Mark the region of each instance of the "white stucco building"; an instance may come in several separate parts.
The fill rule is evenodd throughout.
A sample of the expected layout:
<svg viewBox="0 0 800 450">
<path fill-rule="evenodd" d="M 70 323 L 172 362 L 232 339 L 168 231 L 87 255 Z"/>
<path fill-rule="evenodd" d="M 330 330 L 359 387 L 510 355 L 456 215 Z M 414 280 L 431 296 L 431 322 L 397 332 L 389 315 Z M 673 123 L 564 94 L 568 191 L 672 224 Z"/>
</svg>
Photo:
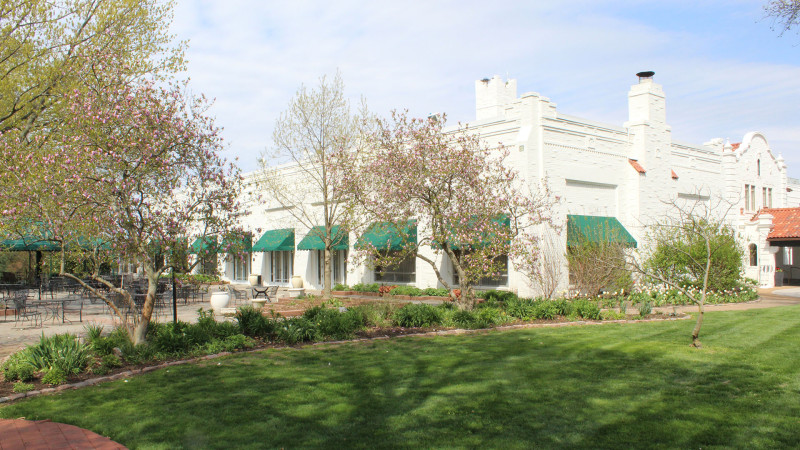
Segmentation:
<svg viewBox="0 0 800 450">
<path fill-rule="evenodd" d="M 726 218 L 739 232 L 746 252 L 746 276 L 757 279 L 764 288 L 774 286 L 776 266 L 783 267 L 787 277 L 793 275 L 790 266 L 800 266 L 800 256 L 791 251 L 796 238 L 800 245 L 800 226 L 795 233 L 790 225 L 800 218 L 791 208 L 800 207 L 800 181 L 787 178 L 785 161 L 771 150 L 766 136 L 756 131 L 748 133 L 735 144 L 716 137 L 700 145 L 673 141 L 666 113 L 666 100 L 663 88 L 654 81 L 652 72 L 643 72 L 628 93 L 629 117 L 623 124 L 605 124 L 561 113 L 550 99 L 533 92 L 518 94 L 516 80 L 503 80 L 497 77 L 475 81 L 476 119 L 467 125 L 491 145 L 502 144 L 512 149 L 507 162 L 518 170 L 526 181 L 533 185 L 544 178 L 560 201 L 554 214 L 563 224 L 580 216 L 615 218 L 637 242 L 642 242 L 643 224 L 663 216 L 668 209 L 664 202 L 677 199 L 712 203 L 714 198 L 723 198 L 736 203 Z M 228 258 L 221 268 L 224 277 L 235 282 L 245 282 L 249 273 L 262 274 L 262 284 L 288 285 L 291 275 L 301 275 L 306 289 L 320 289 L 322 284 L 320 255 L 307 228 L 298 226 L 287 210 L 268 202 L 253 205 L 245 227 L 257 232 L 253 253 L 243 260 Z M 437 280 L 429 265 L 419 260 L 399 270 L 391 277 L 378 280 L 371 269 L 347 264 L 347 250 L 355 241 L 356 236 L 349 236 L 347 242 L 341 242 L 335 258 L 334 281 L 350 284 L 384 281 L 394 284 L 408 283 L 422 288 L 437 287 Z M 492 283 L 496 288 L 513 290 L 528 296 L 537 294 L 526 278 L 509 265 L 507 277 Z M 439 256 L 442 271 L 452 276 L 446 256 Z M 287 176 L 298 177 L 290 165 L 283 169 Z M 565 231 L 558 239 L 566 251 L 567 237 Z M 253 173 L 246 177 L 252 182 L 259 174 Z M 795 275 L 800 280 L 800 267 Z"/>
</svg>

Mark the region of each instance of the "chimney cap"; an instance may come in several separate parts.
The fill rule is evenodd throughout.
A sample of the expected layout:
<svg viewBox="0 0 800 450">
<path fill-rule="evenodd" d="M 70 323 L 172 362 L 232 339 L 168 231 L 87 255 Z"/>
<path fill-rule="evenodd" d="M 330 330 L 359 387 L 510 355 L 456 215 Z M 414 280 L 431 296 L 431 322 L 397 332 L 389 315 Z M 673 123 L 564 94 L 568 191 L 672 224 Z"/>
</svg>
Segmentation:
<svg viewBox="0 0 800 450">
<path fill-rule="evenodd" d="M 636 74 L 638 76 L 640 80 L 642 79 L 651 78 L 654 76 L 655 72 L 653 71 L 643 71 Z"/>
</svg>

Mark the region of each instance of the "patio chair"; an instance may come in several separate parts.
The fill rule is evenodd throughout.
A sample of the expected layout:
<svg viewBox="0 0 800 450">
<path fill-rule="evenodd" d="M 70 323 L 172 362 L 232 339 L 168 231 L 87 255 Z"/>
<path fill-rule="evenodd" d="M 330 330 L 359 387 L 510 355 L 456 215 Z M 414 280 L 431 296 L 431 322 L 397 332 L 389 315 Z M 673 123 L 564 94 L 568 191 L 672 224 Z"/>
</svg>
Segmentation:
<svg viewBox="0 0 800 450">
<path fill-rule="evenodd" d="M 277 301 L 277 296 L 278 286 L 268 286 L 264 287 L 252 286 L 252 298 L 255 299 L 259 298 L 259 296 L 263 296 L 271 303 Z"/>
<path fill-rule="evenodd" d="M 235 288 L 231 285 L 229 285 L 228 288 L 231 296 L 234 301 L 234 304 L 239 304 L 241 300 L 247 300 L 247 292 L 242 290 L 239 290 Z"/>
<path fill-rule="evenodd" d="M 28 303 L 28 292 L 25 290 L 21 290 L 14 293 L 12 299 L 15 310 L 15 322 L 18 323 L 27 320 L 31 323 L 33 327 L 39 326 L 43 326 L 43 322 L 42 313 Z"/>
</svg>

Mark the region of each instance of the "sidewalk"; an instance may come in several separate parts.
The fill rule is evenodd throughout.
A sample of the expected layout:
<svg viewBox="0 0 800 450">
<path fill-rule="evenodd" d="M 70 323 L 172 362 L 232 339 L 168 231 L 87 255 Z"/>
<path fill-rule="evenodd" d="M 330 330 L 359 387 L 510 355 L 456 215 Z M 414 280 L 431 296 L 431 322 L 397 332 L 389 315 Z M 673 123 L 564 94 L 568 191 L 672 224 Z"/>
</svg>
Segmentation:
<svg viewBox="0 0 800 450">
<path fill-rule="evenodd" d="M 792 286 L 766 289 L 758 289 L 759 298 L 753 301 L 744 303 L 708 304 L 705 305 L 705 311 L 719 311 L 742 310 L 768 308 L 800 304 L 800 287 Z M 665 313 L 670 313 L 674 311 L 682 313 L 693 313 L 697 312 L 697 305 L 684 305 L 686 306 L 668 307 L 660 307 L 654 308 L 654 311 Z"/>
</svg>

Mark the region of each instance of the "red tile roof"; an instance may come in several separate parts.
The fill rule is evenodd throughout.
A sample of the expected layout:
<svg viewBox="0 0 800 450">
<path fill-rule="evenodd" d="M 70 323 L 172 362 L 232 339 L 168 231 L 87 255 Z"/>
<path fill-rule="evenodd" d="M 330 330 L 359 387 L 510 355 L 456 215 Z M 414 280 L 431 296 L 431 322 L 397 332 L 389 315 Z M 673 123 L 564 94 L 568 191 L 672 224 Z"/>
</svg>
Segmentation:
<svg viewBox="0 0 800 450">
<path fill-rule="evenodd" d="M 739 147 L 741 143 L 733 143 L 732 145 L 731 143 L 732 151 L 733 151 L 737 150 Z"/>
<path fill-rule="evenodd" d="M 759 215 L 767 213 L 773 216 L 773 226 L 767 237 L 767 240 L 800 239 L 800 206 L 793 208 L 765 208 L 759 211 L 754 218 L 757 218 Z"/>
<path fill-rule="evenodd" d="M 633 159 L 628 159 L 628 160 L 631 165 L 638 173 L 642 174 L 646 173 L 646 170 L 639 164 L 637 160 Z"/>
<path fill-rule="evenodd" d="M 674 170 L 671 170 L 671 175 L 672 179 L 677 180 L 679 178 L 677 174 L 676 174 Z"/>
</svg>

